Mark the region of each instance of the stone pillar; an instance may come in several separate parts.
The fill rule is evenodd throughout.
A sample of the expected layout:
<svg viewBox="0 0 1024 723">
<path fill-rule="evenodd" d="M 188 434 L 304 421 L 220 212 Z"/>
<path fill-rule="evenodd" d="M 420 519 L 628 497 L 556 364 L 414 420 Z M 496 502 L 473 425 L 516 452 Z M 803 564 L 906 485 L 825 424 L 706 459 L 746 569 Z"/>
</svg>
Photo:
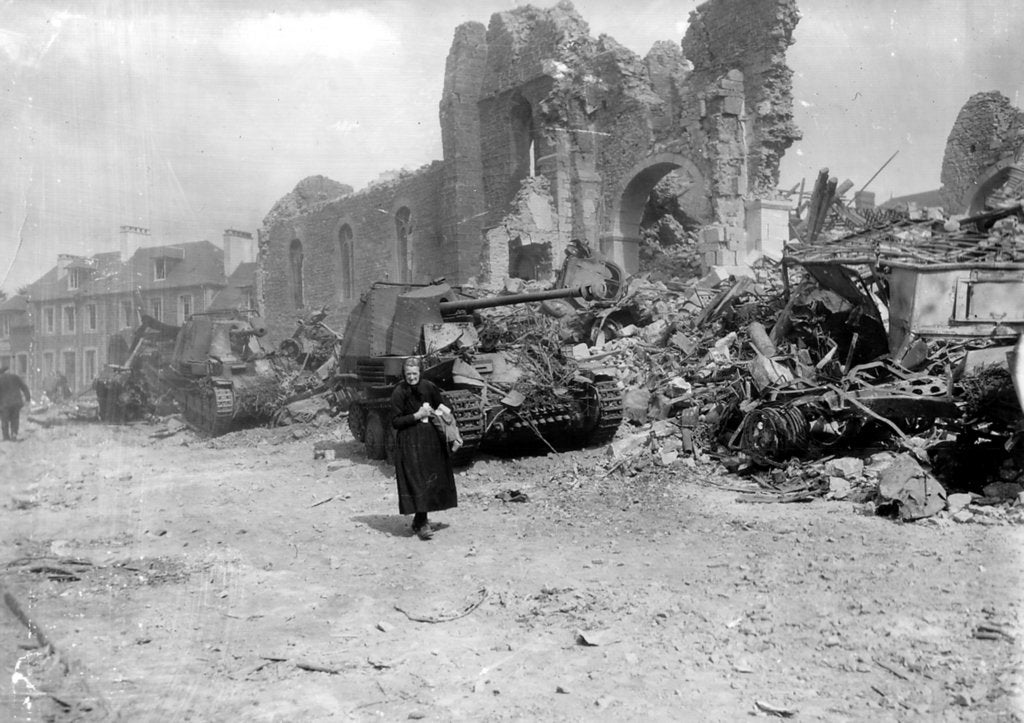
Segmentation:
<svg viewBox="0 0 1024 723">
<path fill-rule="evenodd" d="M 765 256 L 774 261 L 781 261 L 784 248 L 790 237 L 789 228 L 790 206 L 788 202 L 756 199 L 746 204 L 746 230 L 748 239 L 745 252 L 739 260 L 748 263 Z"/>
</svg>

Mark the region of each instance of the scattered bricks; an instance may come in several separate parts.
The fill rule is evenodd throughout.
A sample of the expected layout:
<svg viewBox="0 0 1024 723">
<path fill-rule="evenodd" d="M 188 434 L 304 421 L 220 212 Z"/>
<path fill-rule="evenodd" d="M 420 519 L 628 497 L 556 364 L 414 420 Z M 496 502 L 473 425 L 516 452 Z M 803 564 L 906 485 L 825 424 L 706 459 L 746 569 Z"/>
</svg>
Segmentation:
<svg viewBox="0 0 1024 723">
<path fill-rule="evenodd" d="M 697 343 L 685 334 L 677 331 L 670 337 L 670 341 L 678 350 L 682 352 L 684 356 L 688 356 L 694 352 L 697 348 Z"/>
<path fill-rule="evenodd" d="M 749 265 L 715 265 L 710 267 L 707 272 L 696 284 L 698 288 L 714 288 L 731 278 L 739 278 L 744 277 L 756 279 L 755 273 Z"/>
<path fill-rule="evenodd" d="M 952 519 L 957 522 L 963 523 L 971 521 L 973 518 L 973 513 L 965 508 L 960 510 L 952 515 Z"/>
<path fill-rule="evenodd" d="M 844 457 L 826 461 L 824 468 L 824 473 L 828 476 L 834 476 L 849 480 L 856 478 L 864 473 L 864 464 L 862 460 L 854 457 Z"/>
<path fill-rule="evenodd" d="M 1020 483 L 1010 482 L 994 482 L 984 487 L 983 490 L 985 497 L 996 499 L 1004 499 L 1009 500 L 1017 498 L 1024 491 L 1024 487 Z"/>
<path fill-rule="evenodd" d="M 968 506 L 972 500 L 972 495 L 967 493 L 956 493 L 948 496 L 947 501 L 948 508 L 951 514 L 954 514 Z"/>
<path fill-rule="evenodd" d="M 648 442 L 650 436 L 649 432 L 645 432 L 635 434 L 619 439 L 614 440 L 609 446 L 610 455 L 614 458 L 622 458 L 627 457 L 641 450 Z"/>
</svg>

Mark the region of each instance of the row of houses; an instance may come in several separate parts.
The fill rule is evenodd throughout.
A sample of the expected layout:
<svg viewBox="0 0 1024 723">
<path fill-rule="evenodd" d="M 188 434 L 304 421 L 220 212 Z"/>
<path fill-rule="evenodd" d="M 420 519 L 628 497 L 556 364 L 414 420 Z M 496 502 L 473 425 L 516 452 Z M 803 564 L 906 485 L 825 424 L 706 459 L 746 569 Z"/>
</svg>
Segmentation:
<svg viewBox="0 0 1024 723">
<path fill-rule="evenodd" d="M 143 313 L 167 324 L 180 325 L 193 314 L 222 309 L 255 309 L 256 241 L 251 233 L 231 229 L 224 231 L 222 248 L 208 241 L 153 246 L 148 229 L 123 225 L 119 231 L 119 250 L 87 256 L 58 254 L 55 267 L 0 305 L 0 366 L 7 366 L 23 377 L 35 393 L 75 393 L 88 389 L 107 364 L 121 362 L 131 334 Z"/>
</svg>

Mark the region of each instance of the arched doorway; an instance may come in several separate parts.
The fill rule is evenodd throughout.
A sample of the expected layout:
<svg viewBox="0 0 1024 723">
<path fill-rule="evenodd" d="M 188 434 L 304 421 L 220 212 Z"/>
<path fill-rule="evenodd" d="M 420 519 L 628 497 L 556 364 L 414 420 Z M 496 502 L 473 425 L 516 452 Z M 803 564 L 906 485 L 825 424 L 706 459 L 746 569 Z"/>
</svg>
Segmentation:
<svg viewBox="0 0 1024 723">
<path fill-rule="evenodd" d="M 713 221 L 713 211 L 704 175 L 690 159 L 677 154 L 659 154 L 646 159 L 632 168 L 626 175 L 610 215 L 608 232 L 602 235 L 600 251 L 622 266 L 627 274 L 638 273 L 640 266 L 640 250 L 643 236 L 655 225 L 671 228 L 675 225 L 686 232 Z M 671 216 L 672 223 L 665 222 L 666 216 Z"/>
</svg>

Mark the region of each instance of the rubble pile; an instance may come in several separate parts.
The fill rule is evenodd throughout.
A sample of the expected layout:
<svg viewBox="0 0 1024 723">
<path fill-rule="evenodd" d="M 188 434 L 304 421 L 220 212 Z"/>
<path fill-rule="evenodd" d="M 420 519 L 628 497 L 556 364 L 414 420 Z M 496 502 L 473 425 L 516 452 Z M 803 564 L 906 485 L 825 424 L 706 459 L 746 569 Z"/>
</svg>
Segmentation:
<svg viewBox="0 0 1024 723">
<path fill-rule="evenodd" d="M 1021 416 L 1006 358 L 1020 328 L 977 316 L 978 325 L 943 333 L 917 333 L 916 322 L 893 298 L 907 291 L 893 269 L 901 264 L 920 275 L 964 267 L 976 278 L 985 265 L 1006 265 L 1012 280 L 1024 279 L 1024 213 L 1019 205 L 967 219 L 949 219 L 930 211 L 917 219 L 906 213 L 875 214 L 866 220 L 836 211 L 834 220 L 820 226 L 817 243 L 793 243 L 780 265 L 765 261 L 758 267 L 715 268 L 699 281 L 653 281 L 646 275 L 629 279 L 616 303 L 590 312 L 589 333 L 559 320 L 557 331 L 574 353 L 561 356 L 549 346 L 556 323 L 522 309 L 504 310 L 491 324 L 506 331 L 505 342 L 528 358 L 546 358 L 548 369 L 537 364 L 535 380 L 547 385 L 571 377 L 573 365 L 613 368 L 623 387 L 625 428 L 610 446 L 606 472 L 636 475 L 655 468 L 716 462 L 751 479 L 749 501 L 797 501 L 820 497 L 851 500 L 904 519 L 1020 520 L 1023 501 L 1016 493 L 1024 482 Z M 1019 292 L 1011 289 L 1008 318 L 1019 316 Z M 638 324 L 603 324 L 607 319 L 619 319 L 629 310 Z M 986 459 L 986 465 L 947 463 L 952 459 Z M 526 323 L 534 324 L 535 333 L 522 332 Z"/>
</svg>

